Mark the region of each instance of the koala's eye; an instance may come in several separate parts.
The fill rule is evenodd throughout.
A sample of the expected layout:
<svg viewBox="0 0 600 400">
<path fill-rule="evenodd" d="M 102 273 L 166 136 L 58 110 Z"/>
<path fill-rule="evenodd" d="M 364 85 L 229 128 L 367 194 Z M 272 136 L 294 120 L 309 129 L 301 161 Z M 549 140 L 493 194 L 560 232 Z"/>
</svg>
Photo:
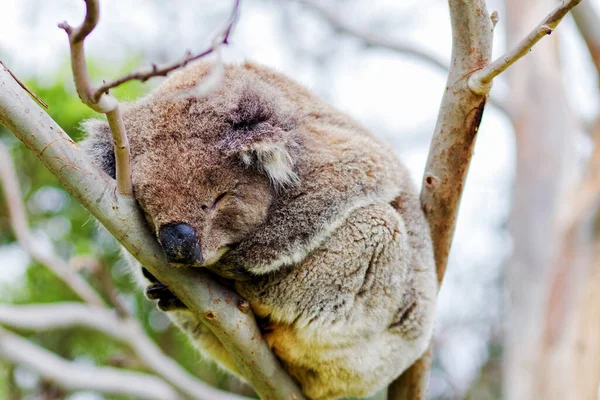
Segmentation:
<svg viewBox="0 0 600 400">
<path fill-rule="evenodd" d="M 217 197 L 214 201 L 210 208 L 212 210 L 214 210 L 217 206 L 220 201 L 227 196 L 227 194 L 229 193 L 225 192 L 217 196 Z"/>
<path fill-rule="evenodd" d="M 251 130 L 256 127 L 260 124 L 267 121 L 267 119 L 261 116 L 256 116 L 248 119 L 244 119 L 238 122 L 234 122 L 231 124 L 234 131 L 247 131 Z"/>
</svg>

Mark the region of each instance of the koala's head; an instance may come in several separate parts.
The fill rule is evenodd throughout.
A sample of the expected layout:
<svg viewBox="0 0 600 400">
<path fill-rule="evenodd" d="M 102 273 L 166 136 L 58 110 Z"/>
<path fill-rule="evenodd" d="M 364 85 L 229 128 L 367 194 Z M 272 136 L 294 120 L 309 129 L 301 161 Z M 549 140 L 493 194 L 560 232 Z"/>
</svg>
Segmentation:
<svg viewBox="0 0 600 400">
<path fill-rule="evenodd" d="M 225 76 L 218 89 L 205 97 L 196 96 L 192 87 L 209 71 L 205 64 L 199 64 L 179 72 L 145 98 L 124 107 L 123 114 L 130 143 L 134 194 L 163 248 L 168 262 L 175 266 L 186 265 L 210 265 L 258 228 L 265 221 L 269 207 L 281 192 L 297 184 L 296 169 L 298 146 L 291 106 L 278 90 L 262 81 L 254 72 L 242 66 L 227 67 Z M 85 122 L 84 129 L 90 134 L 82 145 L 95 162 L 114 178 L 115 173 L 113 143 L 108 123 L 98 120 Z"/>
</svg>

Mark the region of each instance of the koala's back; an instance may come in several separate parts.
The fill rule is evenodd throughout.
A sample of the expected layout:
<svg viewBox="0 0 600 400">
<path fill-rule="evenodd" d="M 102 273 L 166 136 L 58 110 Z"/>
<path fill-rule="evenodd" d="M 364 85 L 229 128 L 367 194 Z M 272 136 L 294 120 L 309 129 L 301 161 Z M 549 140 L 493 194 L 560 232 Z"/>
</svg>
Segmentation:
<svg viewBox="0 0 600 400">
<path fill-rule="evenodd" d="M 251 281 L 236 284 L 238 291 L 250 301 L 256 314 L 263 323 L 266 339 L 292 376 L 300 382 L 305 393 L 313 399 L 331 399 L 346 396 L 368 396 L 388 384 L 421 355 L 428 345 L 433 329 L 433 318 L 437 289 L 433 253 L 429 231 L 417 194 L 405 168 L 387 145 L 349 117 L 324 102 L 296 83 L 268 70 L 251 66 L 252 71 L 281 90 L 292 101 L 301 116 L 302 157 L 297 169 L 301 184 L 281 196 L 282 207 L 265 230 L 254 239 L 275 244 L 282 239 L 289 245 L 272 257 L 268 249 L 259 253 L 260 272 L 270 272 Z M 304 240 L 292 242 L 296 231 L 311 232 Z"/>
<path fill-rule="evenodd" d="M 285 177 L 285 184 L 273 188 L 274 195 L 264 221 L 212 267 L 238 265 L 253 276 L 252 280 L 235 283 L 237 290 L 249 300 L 270 346 L 310 398 L 322 400 L 350 396 L 367 396 L 383 388 L 420 356 L 431 338 L 437 286 L 431 241 L 427 224 L 415 189 L 405 168 L 387 144 L 356 122 L 289 78 L 265 68 L 251 64 L 227 67 L 224 81 L 213 95 L 202 99 L 191 99 L 180 94 L 193 87 L 208 73 L 209 67 L 200 63 L 173 75 L 153 94 L 126 109 L 125 122 L 130 131 L 135 181 L 139 180 L 155 189 L 165 183 L 147 179 L 152 174 L 139 165 L 150 157 L 154 158 L 169 177 L 180 184 L 181 192 L 162 198 L 159 209 L 169 211 L 182 204 L 182 216 L 193 208 L 186 201 L 193 189 L 193 181 L 179 183 L 179 176 L 194 176 L 195 170 L 219 167 L 224 159 L 217 149 L 223 138 L 212 138 L 213 132 L 232 131 L 231 121 L 249 120 L 237 134 L 270 134 L 252 131 L 264 121 L 272 131 L 264 145 L 279 148 L 284 160 L 271 160 L 270 178 Z M 180 324 L 205 352 L 217 359 L 227 368 L 233 364 L 223 349 L 214 349 L 220 342 L 203 329 L 193 317 Z M 108 134 L 105 147 L 113 146 Z"/>
<path fill-rule="evenodd" d="M 331 399 L 349 396 L 369 396 L 389 383 L 421 355 L 428 345 L 432 329 L 436 287 L 429 246 L 425 242 L 414 247 L 407 226 L 395 209 L 387 204 L 378 203 L 356 209 L 321 245 L 293 268 L 285 268 L 275 273 L 237 284 L 236 288 L 247 299 L 262 322 L 266 340 L 292 376 L 300 382 L 305 393 L 312 399 Z"/>
</svg>

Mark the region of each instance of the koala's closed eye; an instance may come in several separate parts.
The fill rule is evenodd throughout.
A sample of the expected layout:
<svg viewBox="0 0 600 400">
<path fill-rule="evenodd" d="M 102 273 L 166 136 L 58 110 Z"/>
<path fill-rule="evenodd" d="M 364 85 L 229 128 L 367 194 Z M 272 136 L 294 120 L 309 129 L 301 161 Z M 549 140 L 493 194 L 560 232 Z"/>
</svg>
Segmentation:
<svg viewBox="0 0 600 400">
<path fill-rule="evenodd" d="M 217 196 L 217 197 L 214 201 L 210 208 L 212 210 L 216 209 L 217 206 L 219 202 L 225 198 L 228 194 L 229 193 L 225 192 Z"/>
<path fill-rule="evenodd" d="M 223 199 L 229 195 L 231 194 L 227 192 L 223 192 L 216 197 L 213 202 L 210 206 L 206 205 L 202 205 L 201 208 L 204 210 L 211 210 L 211 211 L 216 209 L 218 205 Z"/>
</svg>

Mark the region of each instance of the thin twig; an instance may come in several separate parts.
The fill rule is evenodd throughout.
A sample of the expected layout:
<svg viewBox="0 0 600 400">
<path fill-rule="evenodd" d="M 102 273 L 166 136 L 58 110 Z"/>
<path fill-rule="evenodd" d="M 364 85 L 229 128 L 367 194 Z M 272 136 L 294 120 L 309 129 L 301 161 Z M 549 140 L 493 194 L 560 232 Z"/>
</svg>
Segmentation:
<svg viewBox="0 0 600 400">
<path fill-rule="evenodd" d="M 476 94 L 487 94 L 491 87 L 492 80 L 529 52 L 536 43 L 546 36 L 552 34 L 554 30 L 568 12 L 581 2 L 581 0 L 561 1 L 561 4 L 554 10 L 524 39 L 514 48 L 488 65 L 472 74 L 468 81 L 469 88 Z"/>
<path fill-rule="evenodd" d="M 239 11 L 240 0 L 235 0 L 231 14 L 225 29 L 217 35 L 210 47 L 203 51 L 194 55 L 188 50 L 181 60 L 172 64 L 160 68 L 154 63 L 149 70 L 131 73 L 101 86 L 95 91 L 92 97 L 93 101 L 98 101 L 103 94 L 108 94 L 109 90 L 129 81 L 136 80 L 144 82 L 153 77 L 166 76 L 171 72 L 184 67 L 191 62 L 205 57 L 216 51 L 220 46 L 229 44 L 229 37 L 236 22 Z"/>
<path fill-rule="evenodd" d="M 0 61 L 0 64 L 26 92 L 30 94 L 36 101 L 46 109 L 50 108 L 49 107 L 42 99 L 24 84 L 2 61 Z"/>
<path fill-rule="evenodd" d="M 11 332 L 0 328 L 0 356 L 14 363 L 25 365 L 56 384 L 67 391 L 88 390 L 114 395 L 129 396 L 141 399 L 170 400 L 182 399 L 169 385 L 156 376 L 109 367 L 98 367 L 66 360 L 51 352 Z"/>
</svg>

